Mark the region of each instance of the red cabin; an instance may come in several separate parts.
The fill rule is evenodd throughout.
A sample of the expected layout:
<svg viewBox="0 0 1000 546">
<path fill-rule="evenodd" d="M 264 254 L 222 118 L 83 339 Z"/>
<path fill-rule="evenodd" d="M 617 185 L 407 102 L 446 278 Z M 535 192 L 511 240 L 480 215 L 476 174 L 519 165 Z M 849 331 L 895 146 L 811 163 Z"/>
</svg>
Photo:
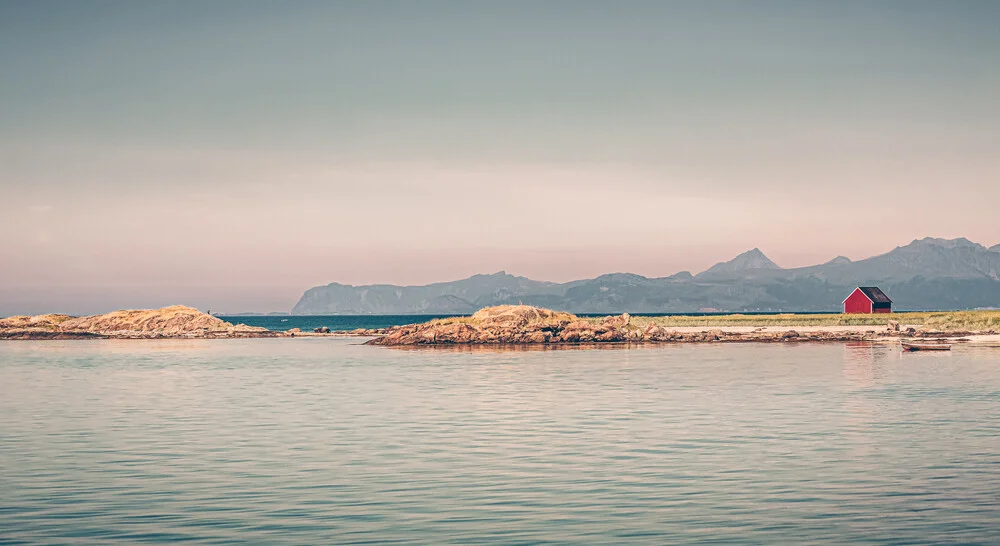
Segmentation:
<svg viewBox="0 0 1000 546">
<path fill-rule="evenodd" d="M 878 287 L 858 287 L 843 301 L 844 313 L 857 314 L 886 313 L 891 313 L 892 300 Z"/>
</svg>

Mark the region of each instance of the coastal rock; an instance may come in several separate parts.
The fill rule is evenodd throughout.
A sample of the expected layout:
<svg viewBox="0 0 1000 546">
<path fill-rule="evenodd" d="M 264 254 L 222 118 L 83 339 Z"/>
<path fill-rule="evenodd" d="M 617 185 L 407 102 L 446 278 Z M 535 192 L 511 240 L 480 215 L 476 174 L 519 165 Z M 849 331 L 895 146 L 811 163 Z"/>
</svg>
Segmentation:
<svg viewBox="0 0 1000 546">
<path fill-rule="evenodd" d="M 482 330 L 475 326 L 464 323 L 452 323 L 450 324 L 442 324 L 430 332 L 425 332 L 421 334 L 424 339 L 429 341 L 441 343 L 472 343 L 481 338 Z"/>
<path fill-rule="evenodd" d="M 58 330 L 61 324 L 74 317 L 62 314 L 44 314 L 35 316 L 14 316 L 0 319 L 0 329 L 27 329 L 32 328 Z"/>
<path fill-rule="evenodd" d="M 605 326 L 611 328 L 622 328 L 628 326 L 630 323 L 630 316 L 628 313 L 624 313 L 619 316 L 609 316 L 602 319 L 601 323 Z"/>
<path fill-rule="evenodd" d="M 471 316 L 472 323 L 484 328 L 521 328 L 531 325 L 544 325 L 548 327 L 557 326 L 562 327 L 578 318 L 568 313 L 559 312 L 525 305 L 503 305 L 501 306 L 483 308 Z"/>
<path fill-rule="evenodd" d="M 98 315 L 79 317 L 72 317 L 65 315 L 41 315 L 33 317 L 12 317 L 0 320 L 0 338 L 13 339 L 70 339 L 84 337 L 125 338 L 197 338 L 220 337 L 270 337 L 278 334 L 263 328 L 232 324 L 193 308 L 184 306 L 172 306 L 153 310 L 124 310 Z"/>
<path fill-rule="evenodd" d="M 560 334 L 559 341 L 570 343 L 580 342 L 580 330 L 565 330 Z"/>
<path fill-rule="evenodd" d="M 508 344 L 527 343 L 531 344 L 552 343 L 622 342 L 644 340 L 647 335 L 641 330 L 627 328 L 631 318 L 627 315 L 608 317 L 600 321 L 583 319 L 570 314 L 521 305 L 516 306 L 509 305 L 482 309 L 471 316 L 435 320 L 422 324 L 391 328 L 383 332 L 381 337 L 369 341 L 368 344 L 385 345 L 467 344 L 484 344 L 489 343 Z"/>
<path fill-rule="evenodd" d="M 480 329 L 469 324 L 461 323 L 457 323 L 443 327 L 437 337 L 445 342 L 452 343 L 469 343 L 478 338 L 481 333 Z"/>
<path fill-rule="evenodd" d="M 358 328 L 346 332 L 346 335 L 364 337 L 369 337 L 388 334 L 389 329 L 384 328 L 374 329 Z"/>
<path fill-rule="evenodd" d="M 587 321 L 578 319 L 572 321 L 565 325 L 563 329 L 565 331 L 578 331 L 593 330 L 593 324 Z"/>
<path fill-rule="evenodd" d="M 68 319 L 60 324 L 60 328 L 65 331 L 86 331 L 110 334 L 119 333 L 158 333 L 164 336 L 173 336 L 192 333 L 236 330 L 235 326 L 218 318 L 201 312 L 194 308 L 183 306 L 173 306 L 154 310 L 125 310 L 99 315 Z"/>
<path fill-rule="evenodd" d="M 619 342 L 627 340 L 627 333 L 622 332 L 618 330 L 607 330 L 595 336 L 595 341 L 606 342 Z"/>
<path fill-rule="evenodd" d="M 594 335 L 590 330 L 591 324 L 570 314 L 521 305 L 507 305 L 482 309 L 469 317 L 433 320 L 422 324 L 391 328 L 383 332 L 383 336 L 367 342 L 371 344 L 387 345 L 461 344 L 484 343 L 539 343 L 576 341 L 581 339 L 580 332 L 588 332 L 583 337 L 593 339 Z"/>
<path fill-rule="evenodd" d="M 0 329 L 0 339 L 5 340 L 55 340 L 78 339 L 105 339 L 108 337 L 97 333 L 85 332 L 63 332 L 56 330 L 36 328 L 12 328 L 10 329 Z"/>
<path fill-rule="evenodd" d="M 551 338 L 551 334 L 547 332 L 543 331 L 537 331 L 529 333 L 525 336 L 525 342 L 532 343 L 544 343 L 548 342 Z"/>
<path fill-rule="evenodd" d="M 669 334 L 666 330 L 659 326 L 654 324 L 650 324 L 644 329 L 643 333 L 645 339 L 653 341 L 664 341 L 669 339 Z"/>
</svg>

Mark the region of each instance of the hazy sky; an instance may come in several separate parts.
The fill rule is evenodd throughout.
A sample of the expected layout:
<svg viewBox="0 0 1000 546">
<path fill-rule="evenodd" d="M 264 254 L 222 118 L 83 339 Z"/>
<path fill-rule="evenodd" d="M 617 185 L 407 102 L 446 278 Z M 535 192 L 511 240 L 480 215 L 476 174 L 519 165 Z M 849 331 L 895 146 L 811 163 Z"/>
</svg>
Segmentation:
<svg viewBox="0 0 1000 546">
<path fill-rule="evenodd" d="M 81 313 L 182 303 L 224 311 L 289 310 L 304 289 L 327 282 L 418 284 L 501 270 L 537 279 L 561 281 L 624 270 L 650 276 L 700 270 L 756 245 L 782 266 L 809 265 L 843 254 L 857 260 L 924 236 L 965 237 L 991 246 L 1000 238 L 1000 2 L 807 2 L 500 2 L 288 2 L 212 1 L 106 2 L 0 1 L 0 314 L 49 311 Z"/>
</svg>

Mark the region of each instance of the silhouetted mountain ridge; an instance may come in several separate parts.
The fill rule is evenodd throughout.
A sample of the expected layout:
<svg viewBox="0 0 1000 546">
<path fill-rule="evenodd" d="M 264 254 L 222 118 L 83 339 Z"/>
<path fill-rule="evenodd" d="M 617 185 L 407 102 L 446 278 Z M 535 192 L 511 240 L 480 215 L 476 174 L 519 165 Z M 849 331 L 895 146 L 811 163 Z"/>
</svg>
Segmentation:
<svg viewBox="0 0 1000 546">
<path fill-rule="evenodd" d="M 765 271 L 780 270 L 781 268 L 771 260 L 758 248 L 755 248 L 740 254 L 731 260 L 726 262 L 721 262 L 716 264 L 707 270 L 697 275 L 698 278 L 702 278 L 716 276 L 728 276 L 749 271 Z"/>
<path fill-rule="evenodd" d="M 896 309 L 959 309 L 1000 306 L 1000 245 L 988 248 L 964 238 L 952 239 L 923 238 L 880 255 L 855 261 L 842 256 L 820 265 L 782 269 L 756 247 L 727 262 L 721 262 L 696 275 L 683 271 L 667 277 L 650 278 L 630 273 L 613 273 L 565 283 L 537 281 L 501 272 L 423 286 L 370 285 L 357 287 L 335 283 L 307 290 L 291 312 L 298 314 L 466 314 L 488 305 L 522 303 L 577 313 L 673 313 L 694 312 L 707 308 L 731 311 L 835 311 L 852 288 L 861 285 L 879 285 L 895 302 Z"/>
</svg>

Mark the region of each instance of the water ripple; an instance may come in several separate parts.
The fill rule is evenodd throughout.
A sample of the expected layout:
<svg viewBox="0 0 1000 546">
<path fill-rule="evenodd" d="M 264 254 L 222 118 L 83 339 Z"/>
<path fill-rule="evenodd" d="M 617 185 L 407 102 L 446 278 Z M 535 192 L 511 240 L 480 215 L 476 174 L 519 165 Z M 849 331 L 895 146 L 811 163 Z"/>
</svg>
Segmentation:
<svg viewBox="0 0 1000 546">
<path fill-rule="evenodd" d="M 0 544 L 121 542 L 427 544 L 730 543 L 992 543 L 1000 533 L 1000 370 L 997 352 L 958 348 L 951 354 L 910 357 L 884 347 L 833 344 L 789 347 L 780 345 L 668 346 L 630 350 L 500 351 L 496 350 L 396 351 L 361 346 L 346 339 L 155 342 L 99 341 L 0 343 Z"/>
</svg>

